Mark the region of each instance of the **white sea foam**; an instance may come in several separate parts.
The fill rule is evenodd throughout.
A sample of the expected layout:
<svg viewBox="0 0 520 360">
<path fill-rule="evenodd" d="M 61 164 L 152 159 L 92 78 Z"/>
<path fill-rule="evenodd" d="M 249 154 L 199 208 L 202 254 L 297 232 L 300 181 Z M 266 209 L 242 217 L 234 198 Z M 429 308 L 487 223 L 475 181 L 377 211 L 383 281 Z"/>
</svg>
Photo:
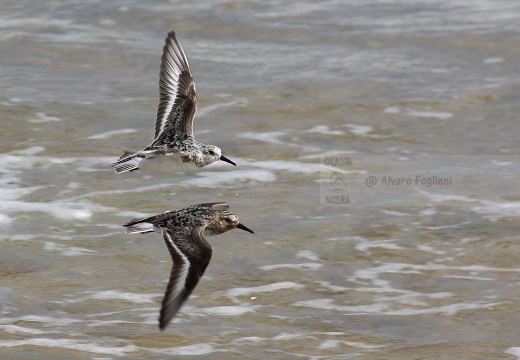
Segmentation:
<svg viewBox="0 0 520 360">
<path fill-rule="evenodd" d="M 85 221 L 90 219 L 95 211 L 98 212 L 114 212 L 116 209 L 87 203 L 69 203 L 61 202 L 45 203 L 35 202 L 13 201 L 0 201 L 0 211 L 7 213 L 28 212 L 45 212 L 59 219 L 71 221 L 74 220 L 80 220 Z"/>
<path fill-rule="evenodd" d="M 445 202 L 457 202 L 470 203 L 474 203 L 478 202 L 478 200 L 462 195 L 449 195 L 429 193 L 429 192 L 423 190 L 419 190 L 418 193 L 426 197 L 431 201 L 436 203 Z"/>
<path fill-rule="evenodd" d="M 318 348 L 321 349 L 334 349 L 340 346 L 341 345 L 358 348 L 365 349 L 376 349 L 388 346 L 386 345 L 373 345 L 359 342 L 355 342 L 343 340 L 326 340 L 321 343 Z"/>
<path fill-rule="evenodd" d="M 495 64 L 503 62 L 505 60 L 502 58 L 487 58 L 482 61 L 483 64 Z"/>
<path fill-rule="evenodd" d="M 279 334 L 272 337 L 264 337 L 254 336 L 242 337 L 235 339 L 232 343 L 236 345 L 247 343 L 251 343 L 256 344 L 268 341 L 271 342 L 288 341 L 309 336 L 309 334 L 299 333 L 293 333 L 283 332 Z"/>
<path fill-rule="evenodd" d="M 520 201 L 502 201 L 504 202 L 496 201 L 483 200 L 479 202 L 482 204 L 478 206 L 473 206 L 472 209 L 477 212 L 486 214 L 495 215 L 502 217 L 516 217 L 520 216 Z"/>
<path fill-rule="evenodd" d="M 216 187 L 221 186 L 224 184 L 235 184 L 241 182 L 273 182 L 277 179 L 273 172 L 265 170 L 231 170 L 233 171 L 221 172 L 215 172 L 205 171 L 197 173 L 198 177 L 194 177 L 184 181 L 181 183 L 186 185 L 195 186 Z"/>
<path fill-rule="evenodd" d="M 349 131 L 359 136 L 363 136 L 373 131 L 373 127 L 365 125 L 349 124 L 345 124 L 344 126 L 350 129 Z"/>
<path fill-rule="evenodd" d="M 505 353 L 511 355 L 516 356 L 516 360 L 520 360 L 520 347 L 511 347 L 506 350 L 505 349 Z"/>
<path fill-rule="evenodd" d="M 130 128 L 126 128 L 128 129 L 123 129 L 105 132 L 87 137 L 86 139 L 106 139 L 111 137 L 115 135 L 126 134 L 128 134 L 138 132 L 138 130 Z"/>
<path fill-rule="evenodd" d="M 378 299 L 378 301 L 403 303 L 404 302 L 409 304 L 417 302 L 426 304 L 427 299 L 436 298 L 447 298 L 453 295 L 447 292 L 433 293 L 422 293 L 394 288 L 389 281 L 379 278 L 383 274 L 408 274 L 419 275 L 425 272 L 437 271 L 446 273 L 445 277 L 458 276 L 473 276 L 477 280 L 487 281 L 487 278 L 478 279 L 477 274 L 488 272 L 520 273 L 520 268 L 495 268 L 479 265 L 457 266 L 449 266 L 441 264 L 430 263 L 425 265 L 398 263 L 389 263 L 376 267 L 357 270 L 352 276 L 348 276 L 347 280 L 353 283 L 364 284 L 368 281 L 371 286 L 367 287 L 359 286 L 351 289 L 355 291 L 375 293 L 388 293 L 399 294 L 392 296 L 388 296 Z"/>
<path fill-rule="evenodd" d="M 493 281 L 496 279 L 489 277 L 477 276 L 473 276 L 465 275 L 467 276 L 461 275 L 445 275 L 444 278 L 463 279 L 469 280 L 480 281 Z"/>
<path fill-rule="evenodd" d="M 452 202 L 466 204 L 472 204 L 471 209 L 476 212 L 491 215 L 505 217 L 515 217 L 520 216 L 520 201 L 506 201 L 484 200 L 477 199 L 461 195 L 453 195 L 435 194 L 420 190 L 419 193 L 427 198 L 431 201 L 437 203 L 448 202 Z M 470 222 L 466 222 L 460 224 L 448 225 L 452 227 L 467 224 Z"/>
<path fill-rule="evenodd" d="M 339 339 L 334 339 L 334 337 L 341 337 L 343 338 L 347 335 L 343 332 L 333 332 L 321 331 L 323 332 L 301 333 L 295 333 L 283 332 L 271 337 L 249 336 L 240 337 L 232 341 L 232 344 L 236 346 L 243 346 L 249 344 L 259 344 L 267 342 L 272 343 L 279 343 L 285 341 L 291 342 L 297 339 L 310 339 L 315 340 L 325 336 L 329 337 L 318 346 L 319 349 L 334 349 L 340 346 L 345 346 L 363 349 L 376 349 L 388 346 L 386 345 L 372 345 L 370 344 Z"/>
<path fill-rule="evenodd" d="M 73 202 L 82 199 L 86 198 L 90 198 L 100 196 L 120 194 L 139 193 L 166 188 L 171 188 L 173 184 L 169 183 L 163 184 L 157 184 L 138 187 L 127 189 L 121 189 L 103 190 L 87 192 L 81 195 L 64 199 L 61 201 L 68 202 Z"/>
<path fill-rule="evenodd" d="M 418 117 L 435 118 L 442 119 L 446 119 L 451 118 L 454 114 L 447 112 L 424 111 L 415 110 L 411 109 L 405 109 L 407 115 Z M 385 113 L 392 114 L 397 114 L 401 113 L 401 109 L 398 107 L 388 107 L 383 110 Z"/>
<path fill-rule="evenodd" d="M 42 112 L 39 112 L 35 114 L 36 116 L 36 118 L 32 118 L 28 120 L 29 122 L 36 123 L 42 123 L 56 121 L 62 121 L 62 119 L 58 117 L 53 116 L 49 116 Z"/>
<path fill-rule="evenodd" d="M 21 198 L 44 188 L 44 186 L 37 186 L 20 188 L 14 185 L 23 182 L 15 175 L 23 173 L 27 169 L 32 169 L 35 165 L 40 169 L 46 169 L 58 165 L 74 163 L 80 158 L 57 158 L 35 155 L 44 151 L 45 147 L 34 146 L 29 148 L 13 151 L 8 154 L 0 154 L 0 161 L 4 164 L 2 170 L 6 172 L 0 179 L 0 184 L 4 184 L 0 189 L 0 223 L 6 224 L 12 222 L 11 214 L 22 212 L 26 213 L 31 212 L 42 212 L 47 213 L 57 218 L 65 220 L 77 220 L 84 221 L 88 220 L 93 216 L 94 212 L 104 212 L 113 211 L 113 209 L 88 202 L 69 202 L 62 200 L 57 200 L 49 202 L 33 202 L 20 200 Z M 99 165 L 99 158 L 90 157 L 92 158 L 82 158 L 80 162 L 85 162 Z"/>
<path fill-rule="evenodd" d="M 161 294 L 144 294 L 125 292 L 120 291 L 116 290 L 103 290 L 105 291 L 93 292 L 87 292 L 88 295 L 84 296 L 77 296 L 73 298 L 53 301 L 54 303 L 61 304 L 67 304 L 80 303 L 84 302 L 88 300 L 108 300 L 125 301 L 137 304 L 151 303 L 155 304 L 154 299 Z"/>
<path fill-rule="evenodd" d="M 30 241 L 36 238 L 38 236 L 35 234 L 14 234 L 4 235 L 0 234 L 0 239 L 4 239 L 8 238 L 11 241 Z"/>
<path fill-rule="evenodd" d="M 309 260 L 315 261 L 319 260 L 319 259 L 318 255 L 311 251 L 307 250 L 301 250 L 296 253 L 296 257 L 305 258 Z"/>
<path fill-rule="evenodd" d="M 337 292 L 343 292 L 347 290 L 349 290 L 349 288 L 341 286 L 331 284 L 328 282 L 322 281 L 317 282 L 325 289 Z"/>
<path fill-rule="evenodd" d="M 350 132 L 358 136 L 376 139 L 383 139 L 388 138 L 395 135 L 386 135 L 372 134 L 370 133 L 374 130 L 373 127 L 365 125 L 350 124 L 346 124 L 342 126 L 349 128 L 349 132 Z"/>
<path fill-rule="evenodd" d="M 109 165 L 114 161 L 114 157 L 79 157 L 74 159 L 73 161 L 76 171 L 83 172 L 108 171 L 109 171 Z"/>
<path fill-rule="evenodd" d="M 357 151 L 344 149 L 342 150 L 332 150 L 322 151 L 318 153 L 309 154 L 298 157 L 298 159 L 302 160 L 317 159 L 322 159 L 326 157 L 343 156 L 345 156 L 345 154 L 353 155 L 358 153 Z"/>
<path fill-rule="evenodd" d="M 437 214 L 438 211 L 434 208 L 432 207 L 420 211 L 419 214 L 422 216 L 432 216 L 436 214 Z"/>
<path fill-rule="evenodd" d="M 5 225 L 9 224 L 13 222 L 13 219 L 8 216 L 4 214 L 0 214 L 0 224 L 4 224 Z"/>
<path fill-rule="evenodd" d="M 491 160 L 491 162 L 493 165 L 500 166 L 515 166 L 516 164 L 516 163 L 511 161 L 507 161 Z"/>
<path fill-rule="evenodd" d="M 26 335 L 38 335 L 51 333 L 53 331 L 44 331 L 42 330 L 25 327 L 14 325 L 0 325 L 0 329 L 3 329 L 5 332 L 13 334 Z"/>
<path fill-rule="evenodd" d="M 21 156 L 30 156 L 38 154 L 44 151 L 45 149 L 45 147 L 39 146 L 33 146 L 25 149 L 15 150 L 14 150 L 9 153 L 10 155 Z"/>
<path fill-rule="evenodd" d="M 232 341 L 232 343 L 236 345 L 236 344 L 249 343 L 257 344 L 265 341 L 267 338 L 256 336 L 247 336 L 249 337 L 244 337 L 238 338 Z"/>
<path fill-rule="evenodd" d="M 31 338 L 29 339 L 0 341 L 0 347 L 34 346 L 42 347 L 59 348 L 82 351 L 93 353 L 118 356 L 122 356 L 130 352 L 136 351 L 140 348 L 130 344 L 125 345 L 119 344 L 112 346 L 104 346 L 95 341 L 64 339 L 36 338 Z"/>
<path fill-rule="evenodd" d="M 383 212 L 382 213 L 393 216 L 411 216 L 412 214 L 402 212 L 393 210 L 387 210 L 383 209 L 379 211 Z"/>
<path fill-rule="evenodd" d="M 393 250 L 403 250 L 404 248 L 398 245 L 394 242 L 392 242 L 396 240 L 387 239 L 383 240 L 370 240 L 362 238 L 356 242 L 355 249 L 362 252 L 365 252 L 373 248 L 377 248 Z"/>
<path fill-rule="evenodd" d="M 210 113 L 219 108 L 234 106 L 239 105 L 243 106 L 247 105 L 248 102 L 246 98 L 236 98 L 235 100 L 226 102 L 220 102 L 210 105 L 198 108 L 197 111 L 197 116 L 199 117 L 204 116 Z"/>
<path fill-rule="evenodd" d="M 115 215 L 127 218 L 142 218 L 154 215 L 156 214 L 145 213 L 133 211 L 121 211 L 116 214 Z M 116 229 L 121 229 L 121 225 L 107 224 L 105 226 Z"/>
<path fill-rule="evenodd" d="M 279 139 L 279 138 L 288 134 L 284 131 L 274 131 L 272 132 L 241 132 L 237 134 L 238 137 L 243 138 L 249 139 L 253 139 L 270 143 L 277 144 L 286 144 L 284 141 Z"/>
<path fill-rule="evenodd" d="M 318 270 L 323 267 L 323 264 L 317 263 L 303 263 L 293 264 L 287 263 L 289 264 L 277 264 L 267 265 L 259 267 L 260 270 L 268 271 L 283 268 L 301 269 L 306 270 Z"/>
<path fill-rule="evenodd" d="M 393 114 L 398 114 L 402 111 L 401 110 L 399 107 L 395 106 L 393 107 L 388 107 L 383 110 L 384 113 Z"/>
<path fill-rule="evenodd" d="M 180 347 L 176 347 L 157 349 L 147 349 L 154 353 L 167 355 L 172 356 L 197 356 L 210 354 L 218 351 L 220 352 L 224 350 L 215 350 L 213 346 L 209 344 L 205 343 L 198 344 L 194 344 Z"/>
<path fill-rule="evenodd" d="M 350 280 L 355 281 L 360 279 L 375 280 L 380 281 L 379 284 L 384 284 L 381 280 L 377 280 L 380 274 L 419 274 L 424 271 L 445 271 L 456 272 L 454 271 L 463 272 L 493 272 L 516 273 L 520 273 L 520 268 L 500 268 L 481 265 L 451 266 L 436 263 L 420 264 L 398 263 L 388 263 L 375 267 L 356 270 L 353 276 Z"/>
<path fill-rule="evenodd" d="M 253 294 L 263 293 L 266 292 L 270 292 L 287 289 L 299 289 L 303 288 L 303 285 L 293 282 L 286 281 L 288 282 L 279 282 L 255 287 L 243 288 L 234 288 L 227 291 L 227 295 L 231 298 L 236 300 L 237 297 L 242 296 L 247 296 Z"/>
<path fill-rule="evenodd" d="M 435 250 L 432 246 L 421 244 L 420 244 L 416 246 L 417 250 L 419 250 L 425 252 L 442 255 L 448 253 L 445 251 Z"/>
<path fill-rule="evenodd" d="M 141 313 L 144 311 L 148 311 L 154 315 L 156 318 L 157 308 L 154 304 L 154 306 L 150 306 L 146 307 L 146 306 L 133 307 L 128 309 L 122 310 L 102 312 L 100 312 L 92 314 L 85 315 L 89 318 L 93 318 L 97 317 L 101 318 L 105 318 L 108 316 L 116 315 L 129 312 L 136 312 Z M 64 301 L 68 303 L 74 302 L 74 300 L 72 301 L 66 300 L 68 301 Z M 65 302 L 56 301 L 56 303 L 63 303 Z M 143 314 L 139 314 L 140 316 L 144 316 Z M 161 294 L 157 294 L 158 297 Z M 88 298 L 84 298 L 82 299 L 86 299 Z"/>
<path fill-rule="evenodd" d="M 32 187 L 21 188 L 9 187 L 4 187 L 0 188 L 0 201 L 3 201 L 16 200 L 24 196 L 34 192 L 44 187 L 42 186 L 34 186 Z"/>
<path fill-rule="evenodd" d="M 81 322 L 81 320 L 74 319 L 70 318 L 56 318 L 44 316 L 36 315 L 26 315 L 21 317 L 11 318 L 6 317 L 0 318 L 0 323 L 12 323 L 21 321 L 28 322 L 35 322 L 44 324 L 46 326 L 51 325 L 61 327 L 69 325 L 75 323 Z"/>
<path fill-rule="evenodd" d="M 447 119 L 452 117 L 453 115 L 452 113 L 444 112 L 424 111 L 411 110 L 407 110 L 407 114 L 412 116 L 419 117 L 434 118 L 443 119 Z"/>
<path fill-rule="evenodd" d="M 86 326 L 91 327 L 105 327 L 108 325 L 114 325 L 119 326 L 122 324 L 135 324 L 138 322 L 133 322 L 121 320 L 91 320 L 85 323 Z M 143 324 L 144 322 L 139 320 L 138 324 Z M 150 324 L 155 323 L 155 320 L 154 322 L 150 322 Z"/>
<path fill-rule="evenodd" d="M 62 255 L 67 256 L 74 256 L 83 255 L 87 253 L 91 253 L 96 252 L 96 251 L 84 248 L 74 247 L 69 247 L 51 242 L 45 242 L 43 249 L 47 251 L 56 251 L 61 253 Z"/>
<path fill-rule="evenodd" d="M 98 21 L 99 24 L 105 26 L 112 26 L 116 24 L 116 21 L 113 19 L 103 19 Z"/>
<path fill-rule="evenodd" d="M 343 131 L 337 130 L 330 130 L 330 127 L 326 125 L 316 125 L 309 129 L 305 131 L 311 133 L 316 133 L 328 135 L 343 135 L 344 133 Z"/>
<path fill-rule="evenodd" d="M 276 335 L 269 339 L 277 342 L 280 341 L 289 341 L 291 340 L 300 338 L 308 336 L 306 335 L 308 334 L 300 333 L 293 333 L 283 332 L 277 335 Z"/>
<path fill-rule="evenodd" d="M 307 151 L 320 151 L 321 149 L 317 147 L 308 145 L 298 144 L 293 142 L 280 139 L 280 137 L 285 136 L 289 136 L 289 133 L 286 131 L 275 131 L 273 132 L 243 132 L 237 133 L 237 137 L 248 139 L 252 139 L 269 143 L 286 146 L 293 147 L 297 147 Z M 293 133 L 293 131 L 290 132 Z"/>
<path fill-rule="evenodd" d="M 40 169 L 47 169 L 53 166 L 74 164 L 77 171 L 90 171 L 94 169 L 98 169 L 100 165 L 109 164 L 115 159 L 112 157 L 63 157 L 41 156 L 35 156 L 46 148 L 36 146 L 25 149 L 16 150 L 6 154 L 0 154 L 0 161 L 3 165 L 2 170 L 4 172 L 20 172 L 24 170 L 37 168 Z"/>
<path fill-rule="evenodd" d="M 0 313 L 10 308 L 10 303 L 9 298 L 13 295 L 13 291 L 10 288 L 6 287 L 1 287 L 0 285 Z M 0 323 L 3 323 L 2 319 L 0 317 Z"/>
<path fill-rule="evenodd" d="M 349 305 L 339 305 L 335 304 L 333 299 L 326 298 L 322 299 L 317 299 L 293 302 L 293 306 L 303 307 L 307 307 L 325 310 L 333 310 L 342 312 L 346 312 L 354 314 L 372 314 L 395 315 L 409 315 L 432 314 L 438 314 L 453 315 L 462 311 L 478 309 L 488 309 L 501 304 L 500 302 L 486 303 L 481 302 L 477 303 L 457 303 L 435 307 L 434 306 L 426 307 L 427 303 L 415 303 L 411 305 L 422 306 L 419 308 L 414 308 L 392 309 L 396 306 L 389 304 L 379 302 L 374 304 L 353 306 Z"/>
<path fill-rule="evenodd" d="M 80 209 L 74 209 L 70 211 L 72 209 L 64 209 L 59 206 L 60 204 L 57 204 L 58 206 L 50 209 L 50 213 L 57 218 L 64 220 L 87 220 L 92 217 L 93 213 L 90 209 L 86 208 Z"/>
<path fill-rule="evenodd" d="M 122 300 L 134 303 L 155 303 L 154 298 L 158 295 L 152 294 L 142 294 L 126 292 L 122 292 L 117 290 L 107 290 L 93 293 L 87 297 L 88 299 L 107 300 Z"/>
<path fill-rule="evenodd" d="M 331 169 L 326 166 L 321 164 L 311 163 L 305 163 L 294 161 L 265 160 L 267 161 L 244 161 L 243 165 L 248 165 L 259 168 L 275 171 L 275 170 L 282 171 L 286 171 L 296 173 L 316 174 L 321 171 L 325 171 Z"/>
<path fill-rule="evenodd" d="M 204 308 L 200 308 L 195 312 L 201 313 L 217 315 L 230 316 L 238 316 L 247 313 L 256 311 L 256 309 L 262 307 L 258 305 L 254 306 L 248 306 L 242 305 L 240 306 L 219 306 Z"/>
<path fill-rule="evenodd" d="M 457 302 L 440 306 L 432 306 L 429 300 L 442 299 L 444 303 L 455 295 L 449 292 L 424 293 L 395 288 L 390 282 L 381 278 L 382 274 L 408 274 L 419 275 L 425 272 L 437 271 L 446 273 L 445 278 L 460 277 L 465 278 L 469 276 L 471 280 L 482 281 L 489 281 L 489 277 L 477 276 L 482 273 L 491 272 L 520 273 L 520 268 L 494 268 L 480 265 L 454 266 L 433 263 L 421 265 L 398 263 L 389 263 L 376 267 L 356 270 L 353 275 L 346 278 L 348 282 L 355 284 L 365 284 L 368 280 L 369 286 L 356 286 L 349 288 L 331 284 L 327 282 L 318 282 L 322 288 L 337 292 L 352 291 L 367 293 L 373 293 L 374 302 L 370 304 L 352 305 L 345 305 L 329 298 L 308 300 L 296 302 L 292 305 L 352 313 L 380 314 L 391 315 L 438 314 L 451 315 L 466 310 L 491 308 L 501 303 L 484 301 L 470 302 Z M 428 251 L 432 249 L 422 249 Z"/>
<path fill-rule="evenodd" d="M 430 230 L 435 230 L 452 229 L 456 229 L 466 225 L 472 224 L 472 221 L 465 221 L 465 222 L 453 224 L 436 226 L 429 226 L 423 225 L 424 228 Z"/>
</svg>

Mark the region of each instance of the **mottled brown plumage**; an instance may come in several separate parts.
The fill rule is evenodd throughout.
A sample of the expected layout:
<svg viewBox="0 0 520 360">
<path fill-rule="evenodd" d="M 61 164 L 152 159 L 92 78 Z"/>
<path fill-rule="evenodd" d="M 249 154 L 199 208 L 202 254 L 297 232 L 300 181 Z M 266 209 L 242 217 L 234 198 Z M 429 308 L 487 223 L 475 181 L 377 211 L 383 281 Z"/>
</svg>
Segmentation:
<svg viewBox="0 0 520 360">
<path fill-rule="evenodd" d="M 170 278 L 162 304 L 159 321 L 159 326 L 162 332 L 190 295 L 202 276 L 211 259 L 213 250 L 210 244 L 205 240 L 204 236 L 218 235 L 235 228 L 239 228 L 252 233 L 250 229 L 239 223 L 238 216 L 227 210 L 230 206 L 226 203 L 220 202 L 218 203 L 207 203 L 189 206 L 183 209 L 141 219 L 134 219 L 125 225 L 127 233 L 140 233 L 157 232 L 162 233 L 173 262 Z"/>
</svg>

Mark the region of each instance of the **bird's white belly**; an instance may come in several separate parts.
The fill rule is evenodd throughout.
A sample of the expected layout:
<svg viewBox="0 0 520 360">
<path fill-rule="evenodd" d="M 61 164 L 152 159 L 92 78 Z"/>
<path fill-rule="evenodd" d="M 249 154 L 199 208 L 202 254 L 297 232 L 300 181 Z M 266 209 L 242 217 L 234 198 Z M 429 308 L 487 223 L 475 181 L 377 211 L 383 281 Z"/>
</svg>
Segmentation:
<svg viewBox="0 0 520 360">
<path fill-rule="evenodd" d="M 194 170 L 198 167 L 194 163 L 190 162 L 183 162 L 181 156 L 158 156 L 156 157 L 146 158 L 142 160 L 139 164 L 139 169 L 146 171 L 173 172 L 182 172 Z"/>
</svg>

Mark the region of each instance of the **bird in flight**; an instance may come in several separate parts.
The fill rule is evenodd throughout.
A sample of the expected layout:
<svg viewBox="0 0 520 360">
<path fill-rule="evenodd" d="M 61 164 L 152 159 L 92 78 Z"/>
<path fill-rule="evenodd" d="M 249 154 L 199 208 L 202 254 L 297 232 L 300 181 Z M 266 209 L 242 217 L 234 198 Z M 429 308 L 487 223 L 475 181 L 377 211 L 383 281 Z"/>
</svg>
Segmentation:
<svg viewBox="0 0 520 360">
<path fill-rule="evenodd" d="M 125 225 L 127 234 L 155 232 L 161 232 L 173 261 L 170 277 L 162 303 L 159 320 L 159 327 L 162 332 L 188 298 L 204 273 L 210 261 L 213 250 L 210 244 L 206 241 L 205 236 L 217 235 L 236 228 L 255 233 L 239 222 L 238 216 L 228 210 L 229 204 L 222 202 L 192 205 L 181 210 L 171 211 L 158 215 L 140 219 L 133 219 Z"/>
<path fill-rule="evenodd" d="M 155 126 L 155 134 L 152 143 L 143 150 L 135 152 L 125 151 L 116 162 L 112 164 L 116 173 L 121 173 L 140 169 L 155 171 L 187 171 L 209 165 L 220 159 L 235 166 L 235 163 L 224 156 L 220 148 L 214 145 L 205 145 L 195 140 L 193 130 L 193 123 L 197 107 L 197 100 L 194 81 L 182 46 L 175 33 L 171 30 L 165 41 L 160 69 L 160 95 Z"/>
</svg>

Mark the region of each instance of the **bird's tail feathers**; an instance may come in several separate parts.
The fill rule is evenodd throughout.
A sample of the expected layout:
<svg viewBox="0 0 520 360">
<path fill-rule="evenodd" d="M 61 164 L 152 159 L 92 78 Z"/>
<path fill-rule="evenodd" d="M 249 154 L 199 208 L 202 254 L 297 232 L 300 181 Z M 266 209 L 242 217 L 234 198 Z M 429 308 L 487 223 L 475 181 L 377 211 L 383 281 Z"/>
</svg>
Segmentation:
<svg viewBox="0 0 520 360">
<path fill-rule="evenodd" d="M 141 159 L 135 156 L 137 153 L 135 152 L 125 151 L 120 157 L 117 161 L 112 164 L 112 168 L 113 166 L 116 174 L 125 172 L 137 170 L 139 169 L 138 165 Z"/>
<path fill-rule="evenodd" d="M 132 224 L 132 222 L 140 220 L 140 219 L 135 218 L 128 223 L 133 225 L 126 226 L 126 234 L 142 233 L 146 233 L 155 231 L 154 228 L 153 224 L 145 222 L 143 222 Z"/>
</svg>

